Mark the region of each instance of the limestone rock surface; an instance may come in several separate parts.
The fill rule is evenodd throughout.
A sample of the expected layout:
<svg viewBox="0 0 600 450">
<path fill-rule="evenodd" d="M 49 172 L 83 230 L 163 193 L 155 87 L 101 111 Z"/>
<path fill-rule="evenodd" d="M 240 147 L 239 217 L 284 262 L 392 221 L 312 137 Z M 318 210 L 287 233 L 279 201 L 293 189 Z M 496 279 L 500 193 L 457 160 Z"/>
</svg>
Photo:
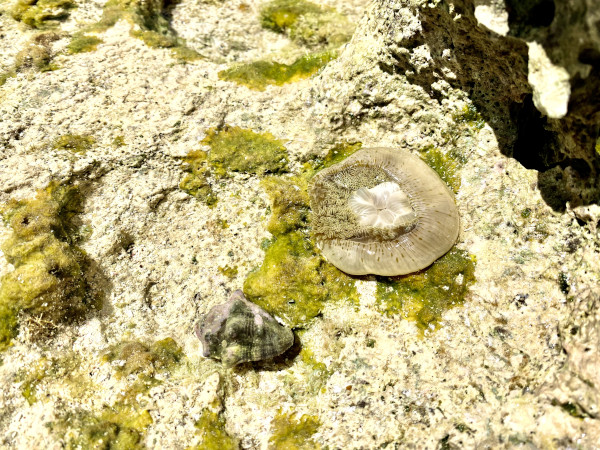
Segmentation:
<svg viewBox="0 0 600 450">
<path fill-rule="evenodd" d="M 31 199 L 51 185 L 78 185 L 82 201 L 77 210 L 61 210 L 70 225 L 66 238 L 87 260 L 79 275 L 98 296 L 98 306 L 80 321 L 53 323 L 0 301 L 0 326 L 10 344 L 0 355 L 0 448 L 92 448 L 108 441 L 128 444 L 128 448 L 210 448 L 216 438 L 222 448 L 275 448 L 279 445 L 338 448 L 595 448 L 600 440 L 598 413 L 598 293 L 600 262 L 598 197 L 599 8 L 597 0 L 327 0 L 311 6 L 298 0 L 278 3 L 285 21 L 264 27 L 262 0 L 104 1 L 0 0 L 0 202 L 4 206 Z M 321 259 L 311 240 L 306 180 L 348 150 L 362 147 L 401 148 L 424 159 L 454 191 L 462 228 L 450 259 L 407 278 L 345 277 Z M 252 285 L 282 291 L 283 307 L 295 308 L 300 343 L 287 359 L 223 372 L 220 363 L 202 357 L 193 325 L 252 275 L 265 277 Z M 232 155 L 231 147 L 246 148 L 283 156 L 252 171 L 241 157 L 234 171 L 209 152 Z M 329 296 L 331 285 L 351 299 L 304 304 L 299 299 Z M 9 221 L 0 223 L 0 239 L 6 242 L 14 232 Z M 0 278 L 16 270 L 2 254 Z M 276 182 L 287 195 L 273 199 Z M 61 277 L 59 264 L 48 269 L 53 277 Z M 111 356 L 125 342 L 128 351 Z M 40 340 L 39 326 L 51 331 Z"/>
</svg>

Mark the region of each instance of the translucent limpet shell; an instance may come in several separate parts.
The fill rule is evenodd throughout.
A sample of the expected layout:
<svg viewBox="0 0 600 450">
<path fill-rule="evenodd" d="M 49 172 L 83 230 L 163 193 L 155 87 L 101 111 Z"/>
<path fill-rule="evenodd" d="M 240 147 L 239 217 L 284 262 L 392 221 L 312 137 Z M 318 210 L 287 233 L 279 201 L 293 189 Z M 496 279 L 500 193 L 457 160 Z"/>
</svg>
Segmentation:
<svg viewBox="0 0 600 450">
<path fill-rule="evenodd" d="M 233 366 L 244 362 L 257 361 L 269 359 L 281 354 L 291 347 L 294 341 L 294 336 L 292 331 L 278 322 L 270 315 L 260 307 L 248 301 L 241 290 L 236 290 L 227 302 L 213 307 L 195 326 L 195 331 L 202 344 L 203 350 L 203 356 L 220 360 L 227 366 Z"/>
<path fill-rule="evenodd" d="M 460 225 L 458 212 L 452 192 L 435 172 L 419 158 L 403 150 L 387 148 L 366 148 L 355 153 L 341 162 L 323 170 L 315 175 L 311 184 L 310 197 L 313 214 L 312 224 L 314 237 L 325 258 L 341 270 L 354 275 L 372 274 L 390 276 L 407 274 L 423 269 L 450 250 L 458 238 Z"/>
</svg>

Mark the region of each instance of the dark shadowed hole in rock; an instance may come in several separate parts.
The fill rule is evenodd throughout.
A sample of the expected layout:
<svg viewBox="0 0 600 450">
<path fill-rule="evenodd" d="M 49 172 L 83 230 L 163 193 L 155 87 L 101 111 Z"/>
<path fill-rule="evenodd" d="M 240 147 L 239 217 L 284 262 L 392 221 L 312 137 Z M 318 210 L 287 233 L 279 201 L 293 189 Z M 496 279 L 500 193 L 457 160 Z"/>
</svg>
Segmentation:
<svg viewBox="0 0 600 450">
<path fill-rule="evenodd" d="M 508 14 L 509 27 L 512 35 L 520 35 L 531 28 L 546 27 L 552 23 L 554 19 L 556 8 L 554 0 L 506 0 L 505 3 Z"/>
<path fill-rule="evenodd" d="M 545 202 L 557 211 L 565 211 L 567 201 L 579 205 L 598 202 L 600 187 L 597 177 L 600 172 L 600 157 L 594 149 L 598 135 L 600 119 L 600 54 L 589 46 L 577 56 L 593 66 L 592 72 L 584 79 L 576 76 L 571 79 L 571 94 L 566 117 L 559 119 L 549 119 L 538 111 L 533 102 L 532 91 L 527 79 L 528 67 L 528 50 L 525 40 L 495 35 L 477 26 L 472 3 L 468 1 L 462 5 L 460 18 L 455 19 L 446 7 L 426 8 L 418 11 L 423 30 L 397 43 L 397 47 L 410 52 L 390 50 L 391 62 L 378 64 L 383 72 L 404 76 L 410 82 L 423 88 L 433 100 L 442 101 L 445 94 L 433 87 L 441 75 L 449 71 L 456 75 L 449 78 L 441 76 L 452 86 L 466 92 L 478 112 L 492 128 L 502 154 L 517 159 L 525 168 L 538 170 L 538 186 Z M 511 35 L 518 36 L 542 32 L 550 34 L 557 7 L 553 0 L 507 0 L 511 20 Z M 428 65 L 415 70 L 410 51 L 425 45 L 433 58 Z M 447 48 L 455 49 L 454 60 L 446 60 L 442 55 Z"/>
</svg>

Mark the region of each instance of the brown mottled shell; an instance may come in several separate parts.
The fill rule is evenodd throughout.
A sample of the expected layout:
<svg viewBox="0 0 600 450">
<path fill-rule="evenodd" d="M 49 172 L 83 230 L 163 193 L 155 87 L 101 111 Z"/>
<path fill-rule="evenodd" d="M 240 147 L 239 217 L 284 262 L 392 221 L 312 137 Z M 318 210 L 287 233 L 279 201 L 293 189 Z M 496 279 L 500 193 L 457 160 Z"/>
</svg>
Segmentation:
<svg viewBox="0 0 600 450">
<path fill-rule="evenodd" d="M 411 273 L 425 268 L 448 251 L 456 242 L 459 232 L 459 216 L 453 194 L 436 172 L 419 158 L 403 150 L 387 148 L 366 148 L 355 153 L 341 162 L 319 172 L 312 180 L 310 195 L 313 214 L 313 234 L 326 259 L 343 271 L 353 275 L 372 274 L 391 276 Z M 360 217 L 362 204 L 371 200 L 371 214 L 379 209 L 384 200 L 376 198 L 381 192 L 398 197 L 405 205 L 399 204 L 385 212 L 390 216 L 383 220 Z M 395 191 L 390 194 L 386 186 L 395 186 Z M 397 211 L 400 218 L 394 222 L 393 215 Z M 374 226 L 383 222 L 385 226 Z"/>
<path fill-rule="evenodd" d="M 247 300 L 241 290 L 236 290 L 226 303 L 213 307 L 195 327 L 195 331 L 203 346 L 203 356 L 221 360 L 227 366 L 233 366 L 244 362 L 257 361 L 269 359 L 281 354 L 291 347 L 294 341 L 293 331 L 279 323 L 274 318 L 261 308 Z"/>
</svg>

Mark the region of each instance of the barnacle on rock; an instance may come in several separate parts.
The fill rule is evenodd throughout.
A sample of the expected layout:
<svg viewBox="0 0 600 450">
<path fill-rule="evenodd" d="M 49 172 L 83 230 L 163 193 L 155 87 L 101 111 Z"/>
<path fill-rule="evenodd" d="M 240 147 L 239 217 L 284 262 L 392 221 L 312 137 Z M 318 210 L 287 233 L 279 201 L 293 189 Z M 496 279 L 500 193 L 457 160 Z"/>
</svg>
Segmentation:
<svg viewBox="0 0 600 450">
<path fill-rule="evenodd" d="M 452 193 L 436 173 L 419 158 L 401 150 L 385 148 L 372 148 L 360 150 L 340 163 L 323 170 L 314 177 L 310 192 L 313 215 L 313 233 L 325 257 L 339 269 L 354 275 L 373 274 L 390 276 L 410 273 L 424 268 L 443 255 L 454 245 L 459 233 L 459 215 Z"/>
<path fill-rule="evenodd" d="M 291 347 L 294 341 L 293 332 L 280 324 L 264 310 L 246 299 L 242 291 L 238 290 L 234 292 L 228 302 L 214 307 L 207 314 L 195 327 L 195 331 L 203 346 L 203 356 L 219 359 L 227 366 L 233 366 L 239 363 L 269 359 L 279 355 Z"/>
</svg>

